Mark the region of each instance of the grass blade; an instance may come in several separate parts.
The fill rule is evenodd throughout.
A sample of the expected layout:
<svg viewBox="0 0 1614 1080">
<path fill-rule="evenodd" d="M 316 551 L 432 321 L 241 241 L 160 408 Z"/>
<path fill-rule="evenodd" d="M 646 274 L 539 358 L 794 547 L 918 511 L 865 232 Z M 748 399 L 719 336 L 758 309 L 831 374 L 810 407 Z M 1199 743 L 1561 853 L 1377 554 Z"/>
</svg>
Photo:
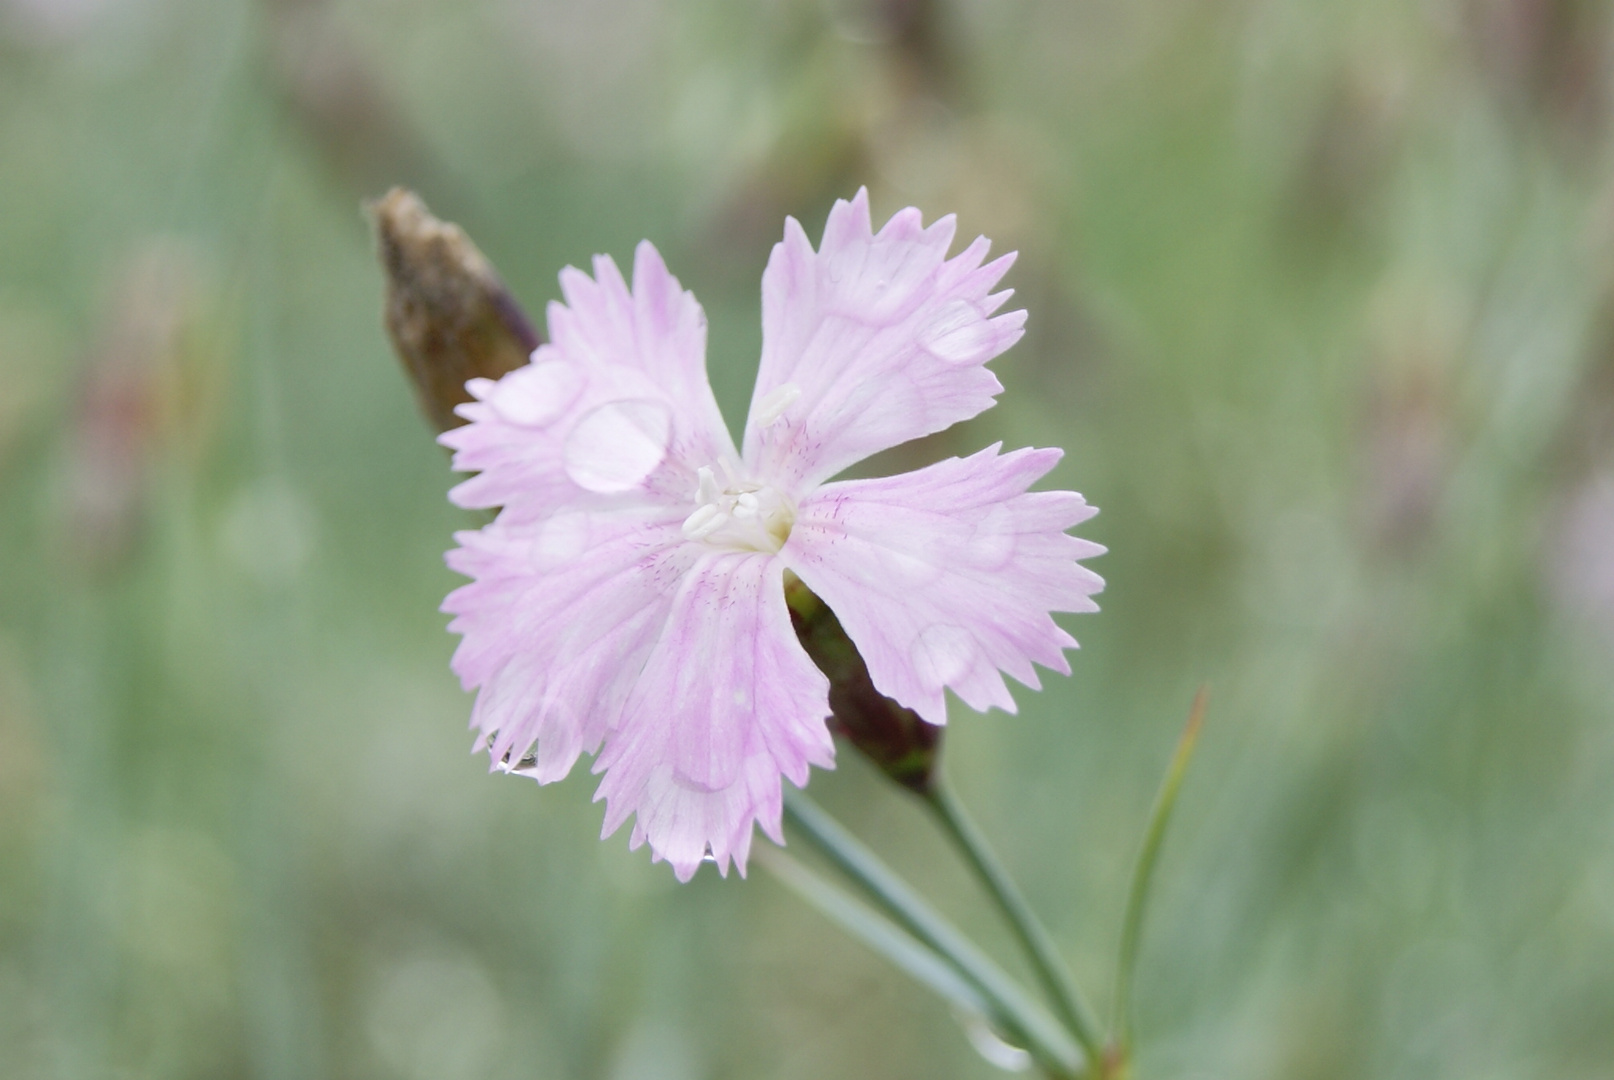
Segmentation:
<svg viewBox="0 0 1614 1080">
<path fill-rule="evenodd" d="M 1131 988 L 1149 890 L 1176 799 L 1200 734 L 1208 698 L 1208 687 L 1202 686 L 1195 695 L 1187 721 L 1153 806 L 1132 878 L 1123 921 L 1113 1005 L 1116 1043 L 1124 1056 L 1129 1046 L 1131 1021 Z"/>
</svg>

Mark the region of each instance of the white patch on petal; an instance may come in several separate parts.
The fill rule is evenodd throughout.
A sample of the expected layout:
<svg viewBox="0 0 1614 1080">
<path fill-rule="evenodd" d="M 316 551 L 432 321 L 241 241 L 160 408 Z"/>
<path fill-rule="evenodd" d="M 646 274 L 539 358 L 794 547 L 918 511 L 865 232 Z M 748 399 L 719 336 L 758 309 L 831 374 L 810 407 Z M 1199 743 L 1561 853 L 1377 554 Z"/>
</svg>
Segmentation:
<svg viewBox="0 0 1614 1080">
<path fill-rule="evenodd" d="M 997 340 L 997 334 L 975 305 L 964 299 L 954 299 L 943 308 L 932 325 L 920 337 L 920 344 L 932 355 L 950 364 L 966 364 L 977 363 L 992 356 Z"/>
<path fill-rule="evenodd" d="M 539 526 L 530 544 L 530 558 L 533 569 L 540 572 L 546 572 L 562 566 L 583 553 L 587 548 L 591 533 L 591 516 L 588 512 L 558 513 Z"/>
<path fill-rule="evenodd" d="M 942 576 L 944 569 L 940 559 L 929 550 L 928 537 L 914 535 L 904 538 L 904 543 L 911 543 L 912 547 L 894 553 L 889 567 L 883 568 L 886 572 L 885 581 L 907 588 L 917 589 L 929 585 Z"/>
<path fill-rule="evenodd" d="M 1014 514 L 1000 504 L 992 508 L 986 516 L 976 525 L 972 539 L 965 552 L 970 563 L 977 568 L 991 570 L 999 569 L 1006 565 L 1014 555 L 1017 544 L 1017 528 Z"/>
<path fill-rule="evenodd" d="M 947 625 L 934 625 L 921 632 L 914 643 L 912 661 L 922 680 L 931 687 L 938 688 L 958 681 L 973 668 L 978 646 L 972 634 L 962 627 Z"/>
<path fill-rule="evenodd" d="M 556 359 L 514 370 L 498 383 L 492 399 L 493 406 L 502 418 L 516 424 L 535 427 L 547 426 L 578 398 L 584 384 L 583 376 L 570 364 Z"/>
<path fill-rule="evenodd" d="M 668 409 L 661 403 L 647 399 L 610 402 L 595 409 L 578 422 L 566 439 L 563 454 L 565 471 L 573 482 L 587 490 L 605 495 L 630 491 L 644 482 L 665 460 L 672 431 L 672 421 Z"/>
</svg>

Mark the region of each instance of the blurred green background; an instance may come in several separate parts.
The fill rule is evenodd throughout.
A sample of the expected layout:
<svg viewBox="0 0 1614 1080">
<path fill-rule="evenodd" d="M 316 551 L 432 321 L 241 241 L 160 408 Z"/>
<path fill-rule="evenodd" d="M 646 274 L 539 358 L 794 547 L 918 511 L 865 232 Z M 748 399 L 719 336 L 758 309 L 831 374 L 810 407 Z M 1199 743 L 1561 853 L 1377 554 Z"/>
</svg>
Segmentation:
<svg viewBox="0 0 1614 1080">
<path fill-rule="evenodd" d="M 405 182 L 470 231 L 534 315 L 557 294 L 557 269 L 652 238 L 710 314 L 712 378 L 732 424 L 742 417 L 760 341 L 758 276 L 788 212 L 816 234 L 833 199 L 869 184 L 878 221 L 908 203 L 1022 253 L 1008 280 L 1031 315 L 1026 339 L 995 365 L 1007 389 L 997 409 L 883 463 L 900 469 L 997 440 L 1067 448 L 1053 481 L 1104 508 L 1082 532 L 1108 545 L 1103 613 L 1066 621 L 1085 648 L 1013 717 L 953 708 L 948 767 L 1093 994 L 1109 984 L 1129 859 L 1195 685 L 1212 684 L 1209 724 L 1168 845 L 1138 979 L 1143 1078 L 1614 1078 L 1614 19 L 1593 0 L 485 0 L 0 0 L 0 1077 L 30 1078 L 933 1078 L 994 1076 L 945 1009 L 755 869 L 747 881 L 704 873 L 684 888 L 619 835 L 602 844 L 586 772 L 544 790 L 474 759 L 438 604 L 455 582 L 440 556 L 466 518 L 443 499 L 451 479 L 379 328 L 380 281 L 359 200 Z M 1008 962 L 1012 944 L 912 803 L 847 752 L 810 790 Z"/>
</svg>

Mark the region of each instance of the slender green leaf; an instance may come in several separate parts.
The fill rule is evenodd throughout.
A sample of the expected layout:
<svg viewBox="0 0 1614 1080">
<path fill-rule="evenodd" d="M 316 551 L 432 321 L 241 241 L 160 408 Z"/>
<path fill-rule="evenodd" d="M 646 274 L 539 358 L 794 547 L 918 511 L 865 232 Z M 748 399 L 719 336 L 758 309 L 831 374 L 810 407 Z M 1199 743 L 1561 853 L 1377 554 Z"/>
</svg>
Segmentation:
<svg viewBox="0 0 1614 1080">
<path fill-rule="evenodd" d="M 1026 954 L 1042 986 L 1066 1025 L 1092 1060 L 1100 1060 L 1103 1051 L 1100 1030 L 1047 930 L 1040 922 L 980 830 L 955 797 L 944 777 L 938 775 L 924 797 L 937 816 L 946 832 L 1005 917 Z"/>
<path fill-rule="evenodd" d="M 1177 796 L 1197 743 L 1208 699 L 1208 687 L 1202 686 L 1196 694 L 1185 726 L 1152 809 L 1129 889 L 1118 958 L 1113 1007 L 1116 1041 L 1124 1054 L 1129 1044 L 1131 1023 L 1131 984 L 1136 962 L 1148 894 Z"/>
</svg>

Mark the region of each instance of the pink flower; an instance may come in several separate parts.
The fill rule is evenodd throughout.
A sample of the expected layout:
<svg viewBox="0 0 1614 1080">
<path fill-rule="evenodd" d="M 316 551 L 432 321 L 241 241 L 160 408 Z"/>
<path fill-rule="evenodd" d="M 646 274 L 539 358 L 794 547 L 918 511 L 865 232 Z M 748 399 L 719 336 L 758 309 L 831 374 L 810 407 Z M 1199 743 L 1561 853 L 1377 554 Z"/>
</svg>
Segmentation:
<svg viewBox="0 0 1614 1080">
<path fill-rule="evenodd" d="M 583 752 L 595 754 L 608 836 L 633 814 L 632 848 L 645 841 L 687 881 L 705 856 L 744 871 L 755 822 L 780 843 L 781 776 L 802 787 L 811 766 L 833 767 L 826 680 L 796 641 L 783 592 L 788 568 L 832 608 L 865 659 L 876 688 L 936 724 L 946 722 L 944 687 L 976 709 L 1016 709 L 1001 673 L 1038 688 L 1033 662 L 1068 674 L 1063 650 L 1077 643 L 1050 618 L 1050 611 L 1092 611 L 1103 580 L 1076 562 L 1105 549 L 1064 532 L 1096 512 L 1075 492 L 1027 492 L 1062 456 L 1057 449 L 987 450 L 891 478 L 829 482 L 831 477 L 875 452 L 951 426 L 990 407 L 1002 386 L 984 365 L 1021 337 L 1025 311 L 994 315 L 1011 292 L 992 293 L 1014 256 L 981 265 L 990 244 L 982 237 L 949 261 L 953 217 L 924 228 L 919 211 L 906 208 L 874 235 L 865 191 L 833 208 L 818 252 L 792 218 L 763 275 L 763 352 L 741 453 L 736 451 L 705 378 L 705 316 L 647 241 L 637 248 L 631 290 L 610 257 L 596 257 L 594 279 L 571 267 L 559 275 L 566 303 L 549 305 L 550 342 L 500 381 L 471 380 L 475 402 L 459 408 L 471 423 L 442 435 L 458 470 L 479 472 L 451 493 L 461 507 L 502 507 L 493 524 L 457 535 L 449 566 L 473 579 L 444 601 L 462 641 L 452 663 L 467 689 L 480 688 L 471 721 L 495 766 L 548 782 L 565 777 Z"/>
</svg>

